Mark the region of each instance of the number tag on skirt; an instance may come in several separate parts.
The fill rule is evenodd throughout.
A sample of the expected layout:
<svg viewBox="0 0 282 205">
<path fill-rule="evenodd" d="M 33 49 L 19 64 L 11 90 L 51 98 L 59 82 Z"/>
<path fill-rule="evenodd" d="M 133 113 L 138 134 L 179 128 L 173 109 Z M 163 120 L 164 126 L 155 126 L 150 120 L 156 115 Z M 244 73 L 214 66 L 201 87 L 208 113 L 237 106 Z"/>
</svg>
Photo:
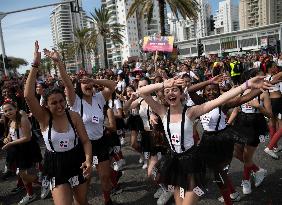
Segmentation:
<svg viewBox="0 0 282 205">
<path fill-rule="evenodd" d="M 200 188 L 198 186 L 194 188 L 193 191 L 194 193 L 200 197 L 200 196 L 204 195 L 204 191 Z"/>
<path fill-rule="evenodd" d="M 183 200 L 185 197 L 185 193 L 184 189 L 180 187 L 180 196 Z"/>
<path fill-rule="evenodd" d="M 97 156 L 93 156 L 93 163 L 94 165 L 98 165 L 98 157 Z"/>
<path fill-rule="evenodd" d="M 79 183 L 78 176 L 75 176 L 73 177 L 68 180 L 72 188 L 73 187 L 79 185 Z"/>
<path fill-rule="evenodd" d="M 174 186 L 172 185 L 168 185 L 168 191 L 173 192 L 174 192 Z"/>
<path fill-rule="evenodd" d="M 47 181 L 47 177 L 44 177 L 42 181 L 42 186 L 44 187 L 48 187 L 50 184 L 48 179 Z"/>
<path fill-rule="evenodd" d="M 266 141 L 266 140 L 264 135 L 261 135 L 260 134 L 259 139 L 261 143 Z"/>
</svg>

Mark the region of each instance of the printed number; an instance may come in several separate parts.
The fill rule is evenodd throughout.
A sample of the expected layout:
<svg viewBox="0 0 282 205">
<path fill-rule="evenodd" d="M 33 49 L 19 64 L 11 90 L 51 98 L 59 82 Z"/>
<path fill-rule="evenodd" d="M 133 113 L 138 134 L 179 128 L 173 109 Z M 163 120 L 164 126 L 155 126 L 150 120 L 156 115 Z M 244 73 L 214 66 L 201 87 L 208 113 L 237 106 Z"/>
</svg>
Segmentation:
<svg viewBox="0 0 282 205">
<path fill-rule="evenodd" d="M 69 182 L 72 188 L 73 187 L 79 185 L 79 183 L 78 176 L 75 176 L 71 178 L 70 177 Z"/>
<path fill-rule="evenodd" d="M 196 195 L 200 196 L 204 195 L 204 191 L 200 188 L 198 186 L 194 188 L 193 191 Z"/>
</svg>

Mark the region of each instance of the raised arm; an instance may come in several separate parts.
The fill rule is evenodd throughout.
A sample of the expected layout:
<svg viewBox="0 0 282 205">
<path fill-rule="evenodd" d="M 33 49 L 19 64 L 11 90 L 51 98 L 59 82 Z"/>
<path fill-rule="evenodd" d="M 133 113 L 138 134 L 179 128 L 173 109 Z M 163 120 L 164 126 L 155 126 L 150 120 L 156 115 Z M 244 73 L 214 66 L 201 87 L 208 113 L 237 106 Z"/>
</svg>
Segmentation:
<svg viewBox="0 0 282 205">
<path fill-rule="evenodd" d="M 110 99 L 112 95 L 112 94 L 115 90 L 116 86 L 117 85 L 115 81 L 104 79 L 98 79 L 100 80 L 88 78 L 83 78 L 85 79 L 81 79 L 81 82 L 86 83 L 92 83 L 96 85 L 103 86 L 104 86 L 104 88 L 102 92 L 103 95 L 106 101 Z"/>
<path fill-rule="evenodd" d="M 39 102 L 35 95 L 35 89 L 36 77 L 38 72 L 38 68 L 40 64 L 41 55 L 39 51 L 38 53 L 39 48 L 38 41 L 35 42 L 35 46 L 34 59 L 33 64 L 28 77 L 26 83 L 24 91 L 24 96 L 27 103 L 31 112 L 35 118 L 40 122 L 38 123 L 44 123 L 48 121 L 49 116 L 46 110 L 42 107 L 41 107 Z"/>
<path fill-rule="evenodd" d="M 226 92 L 217 98 L 211 101 L 209 101 L 201 105 L 198 105 L 191 108 L 188 113 L 189 117 L 189 118 L 193 120 L 202 115 L 221 105 L 222 105 L 229 100 L 237 96 L 242 93 L 247 89 L 251 88 L 252 89 L 269 89 L 271 85 L 268 83 L 264 82 L 264 76 L 257 76 L 247 81 L 243 84 Z"/>
<path fill-rule="evenodd" d="M 69 106 L 73 106 L 76 96 L 75 90 L 71 80 L 66 71 L 64 63 L 61 61 L 59 53 L 55 50 L 52 51 L 52 52 L 46 49 L 44 49 L 44 54 L 48 57 L 53 60 L 53 63 L 57 65 L 59 72 L 60 75 L 66 89 L 66 94 L 68 101 Z"/>
</svg>

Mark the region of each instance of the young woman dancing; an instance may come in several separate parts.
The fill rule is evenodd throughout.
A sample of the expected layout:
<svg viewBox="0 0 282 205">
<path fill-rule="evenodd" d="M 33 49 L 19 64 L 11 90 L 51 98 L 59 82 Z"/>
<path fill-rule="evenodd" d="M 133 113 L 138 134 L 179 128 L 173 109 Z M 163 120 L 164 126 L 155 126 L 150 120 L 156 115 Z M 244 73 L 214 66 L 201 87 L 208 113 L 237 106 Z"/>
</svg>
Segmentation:
<svg viewBox="0 0 282 205">
<path fill-rule="evenodd" d="M 45 49 L 44 51 L 45 55 L 52 59 L 54 63 L 58 66 L 59 72 L 66 89 L 66 93 L 68 104 L 71 110 L 79 113 L 82 118 L 84 124 L 86 129 L 87 133 L 92 145 L 93 163 L 96 167 L 101 181 L 101 184 L 105 202 L 105 205 L 109 205 L 112 204 L 112 200 L 110 199 L 110 195 L 112 188 L 111 177 L 114 171 L 111 167 L 109 157 L 109 146 L 107 140 L 103 135 L 104 127 L 104 117 L 103 108 L 105 105 L 107 100 L 111 98 L 112 94 L 115 90 L 116 85 L 115 81 L 99 79 L 101 80 L 90 79 L 85 75 L 83 75 L 77 88 L 77 95 L 71 80 L 67 74 L 65 67 L 63 63 L 60 59 L 59 53 L 56 51 L 50 51 Z M 94 93 L 94 85 L 104 86 L 104 89 L 100 92 Z M 90 183 L 90 180 L 87 182 Z"/>
<path fill-rule="evenodd" d="M 187 106 L 183 106 L 181 100 L 183 94 L 182 89 L 183 79 L 170 79 L 163 82 L 145 86 L 139 89 L 139 92 L 144 99 L 148 104 L 161 118 L 165 128 L 166 137 L 169 142 L 171 150 L 171 156 L 165 158 L 163 162 L 161 162 L 159 167 L 160 175 L 160 182 L 165 184 L 174 186 L 174 194 L 176 205 L 192 205 L 196 204 L 199 198 L 203 193 L 203 188 L 205 184 L 205 167 L 197 146 L 195 146 L 193 136 L 193 121 L 198 117 L 209 112 L 229 100 L 235 97 L 249 88 L 259 88 L 268 86 L 263 81 L 263 77 L 256 77 L 237 87 L 227 92 L 215 99 L 202 104 L 194 106 L 188 109 Z M 154 100 L 150 94 L 157 91 L 164 88 L 165 99 L 169 106 L 168 108 Z"/>
<path fill-rule="evenodd" d="M 87 185 L 86 180 L 90 177 L 92 170 L 92 148 L 81 118 L 78 113 L 66 109 L 66 99 L 63 91 L 56 89 L 51 89 L 46 92 L 44 96 L 44 106 L 40 105 L 38 100 L 35 95 L 35 87 L 36 77 L 38 72 L 41 58 L 38 42 L 36 40 L 33 65 L 28 77 L 26 84 L 24 95 L 28 105 L 34 117 L 38 120 L 44 140 L 46 146 L 46 150 L 44 158 L 44 174 L 49 178 L 54 203 L 57 205 L 68 205 L 72 204 L 83 205 L 87 204 L 86 198 L 87 190 Z"/>
</svg>

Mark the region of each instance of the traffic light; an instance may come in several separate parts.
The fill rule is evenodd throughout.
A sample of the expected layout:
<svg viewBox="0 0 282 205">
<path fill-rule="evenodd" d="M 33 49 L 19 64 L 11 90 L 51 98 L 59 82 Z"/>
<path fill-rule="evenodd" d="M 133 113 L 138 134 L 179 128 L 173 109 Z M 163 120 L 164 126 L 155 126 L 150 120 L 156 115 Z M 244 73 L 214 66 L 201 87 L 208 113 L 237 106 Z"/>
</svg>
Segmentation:
<svg viewBox="0 0 282 205">
<path fill-rule="evenodd" d="M 71 12 L 75 13 L 79 13 L 80 11 L 79 4 L 79 0 L 75 0 L 75 2 L 70 2 Z"/>
<path fill-rule="evenodd" d="M 198 55 L 198 57 L 202 56 L 202 55 L 204 52 L 204 45 L 199 41 L 197 45 Z"/>
</svg>

